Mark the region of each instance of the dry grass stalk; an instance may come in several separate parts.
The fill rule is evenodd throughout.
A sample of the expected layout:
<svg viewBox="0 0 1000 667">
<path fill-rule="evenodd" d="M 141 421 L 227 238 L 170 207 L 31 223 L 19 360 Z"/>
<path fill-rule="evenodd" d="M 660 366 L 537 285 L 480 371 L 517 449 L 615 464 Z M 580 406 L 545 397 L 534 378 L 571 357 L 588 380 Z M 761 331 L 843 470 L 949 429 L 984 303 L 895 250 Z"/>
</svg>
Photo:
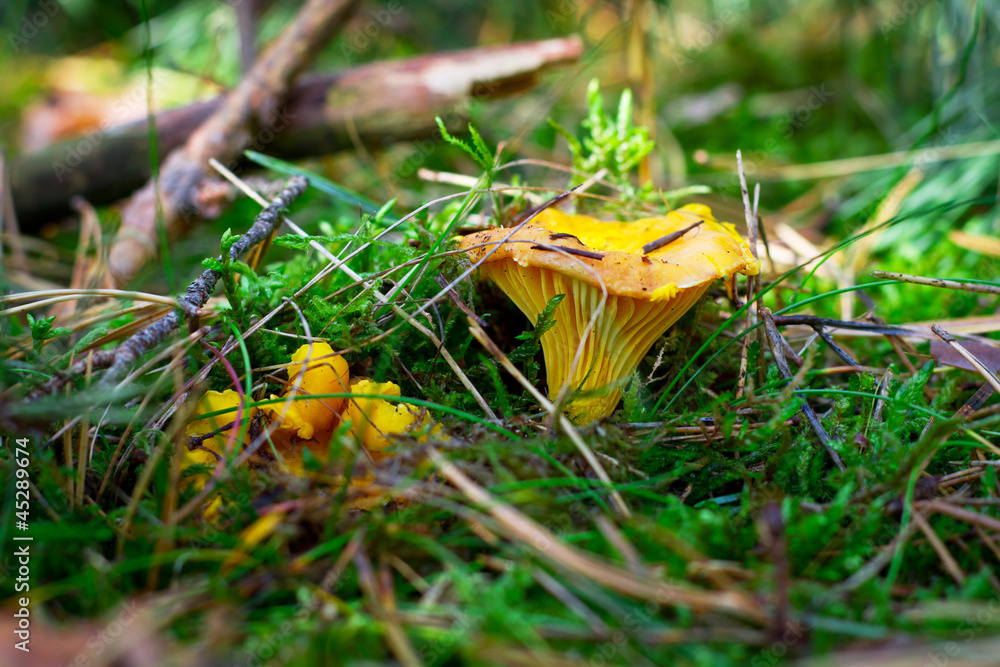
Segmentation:
<svg viewBox="0 0 1000 667">
<path fill-rule="evenodd" d="M 555 405 L 526 378 L 475 321 L 469 318 L 470 332 L 499 362 L 536 400 L 549 414 L 551 418 L 557 420 L 561 429 L 565 432 L 601 481 L 607 488 L 613 503 L 618 511 L 625 517 L 630 517 L 631 513 L 626 503 L 614 486 L 609 476 L 574 426 L 566 416 L 558 412 Z"/>
<path fill-rule="evenodd" d="M 964 582 L 966 577 L 952 555 L 922 513 L 917 511 L 913 513 L 913 519 L 930 544 L 941 560 L 944 568 L 953 579 L 961 586 Z"/>
<path fill-rule="evenodd" d="M 1000 294 L 1000 286 L 991 284 L 978 283 L 926 277 L 900 273 L 876 270 L 872 272 L 872 276 L 879 279 L 894 280 L 933 287 L 988 294 Z"/>
<path fill-rule="evenodd" d="M 467 476 L 432 447 L 427 447 L 428 456 L 444 477 L 475 503 L 481 506 L 497 520 L 509 539 L 526 545 L 552 564 L 566 569 L 633 598 L 654 601 L 665 606 L 684 605 L 697 612 L 726 612 L 746 620 L 762 623 L 766 616 L 755 598 L 737 590 L 706 592 L 636 575 L 567 545 L 546 528 L 509 505 L 498 500 Z"/>
</svg>

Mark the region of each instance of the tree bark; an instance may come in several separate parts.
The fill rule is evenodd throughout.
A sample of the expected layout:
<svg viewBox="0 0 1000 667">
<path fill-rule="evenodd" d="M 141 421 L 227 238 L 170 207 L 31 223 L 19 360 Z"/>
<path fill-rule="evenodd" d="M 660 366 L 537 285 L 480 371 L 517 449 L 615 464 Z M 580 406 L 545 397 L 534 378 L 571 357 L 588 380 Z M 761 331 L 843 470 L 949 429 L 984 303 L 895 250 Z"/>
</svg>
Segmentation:
<svg viewBox="0 0 1000 667">
<path fill-rule="evenodd" d="M 573 37 L 426 55 L 403 60 L 369 64 L 332 73 L 303 75 L 278 113 L 287 126 L 260 133 L 247 147 L 290 161 L 352 148 L 351 123 L 363 145 L 378 149 L 393 142 L 423 139 L 437 134 L 435 116 L 441 116 L 450 129 L 460 129 L 472 100 L 498 99 L 530 89 L 544 70 L 575 61 L 583 51 L 579 39 Z M 15 159 L 10 165 L 13 201 L 24 232 L 37 232 L 44 223 L 73 213 L 70 200 L 77 195 L 98 206 L 110 204 L 131 194 L 151 177 L 147 123 L 142 121 L 64 141 L 36 153 Z M 157 146 L 161 158 L 180 146 L 224 102 L 222 97 L 156 114 Z"/>
<path fill-rule="evenodd" d="M 234 163 L 254 137 L 282 123 L 279 111 L 296 76 L 304 70 L 333 35 L 343 26 L 361 0 L 307 0 L 292 22 L 261 56 L 237 86 L 187 140 L 183 146 L 170 153 L 163 164 L 158 182 L 149 181 L 129 199 L 123 208 L 121 228 L 109 254 L 109 270 L 119 285 L 127 284 L 140 268 L 158 255 L 161 223 L 168 241 L 177 237 L 194 215 L 194 200 L 198 187 L 208 174 L 209 160 L 213 158 L 225 163 Z"/>
</svg>

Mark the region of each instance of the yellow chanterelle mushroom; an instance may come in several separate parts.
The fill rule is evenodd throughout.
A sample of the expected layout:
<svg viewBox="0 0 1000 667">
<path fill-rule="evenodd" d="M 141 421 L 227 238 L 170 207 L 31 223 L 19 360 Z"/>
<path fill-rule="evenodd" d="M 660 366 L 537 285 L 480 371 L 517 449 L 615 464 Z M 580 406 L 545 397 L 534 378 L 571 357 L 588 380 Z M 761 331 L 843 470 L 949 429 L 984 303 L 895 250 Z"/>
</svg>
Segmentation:
<svg viewBox="0 0 1000 667">
<path fill-rule="evenodd" d="M 289 383 L 283 398 L 291 397 L 294 385 L 298 377 L 298 393 L 294 401 L 266 404 L 259 409 L 265 418 L 259 426 L 270 430 L 268 437 L 288 473 L 298 476 L 309 476 L 305 464 L 305 450 L 309 450 L 316 459 L 326 462 L 331 438 L 338 433 L 337 425 L 344 421 L 348 426 L 347 433 L 366 449 L 374 462 L 394 456 L 388 449 L 393 436 L 410 435 L 425 443 L 429 435 L 438 435 L 441 429 L 426 411 L 375 396 L 400 397 L 400 387 L 392 382 L 379 383 L 363 377 L 350 379 L 347 362 L 326 343 L 314 342 L 297 349 L 288 367 Z M 242 423 L 248 425 L 257 412 L 255 408 L 244 409 L 241 422 L 235 423 L 240 395 L 231 389 L 224 392 L 208 391 L 198 402 L 197 415 L 225 411 L 224 414 L 198 419 L 187 424 L 186 434 L 192 447 L 185 447 L 181 452 L 183 468 L 199 464 L 214 466 L 225 453 L 226 443 L 232 429 L 238 432 Z M 392 497 L 391 490 L 377 484 L 374 470 L 368 469 L 351 477 L 347 506 L 353 509 L 370 509 Z M 201 487 L 211 474 L 210 470 L 188 477 L 185 483 Z M 222 502 L 217 496 L 205 510 L 206 517 L 215 517 Z M 237 449 L 250 445 L 252 439 L 248 429 Z M 350 398 L 310 397 L 349 392 Z M 317 478 L 327 480 L 336 479 L 321 471 Z M 271 460 L 265 457 L 257 462 Z"/>
<path fill-rule="evenodd" d="M 382 453 L 391 443 L 389 436 L 400 434 L 419 434 L 432 422 L 428 412 L 403 403 L 393 403 L 382 398 L 374 398 L 370 396 L 400 396 L 400 387 L 392 382 L 376 382 L 366 378 L 357 378 L 351 382 L 352 397 L 345 416 L 351 423 L 350 429 L 356 438 L 368 451 L 376 461 L 389 453 Z M 419 439 L 426 442 L 426 433 Z"/>
<path fill-rule="evenodd" d="M 347 362 L 340 356 L 335 354 L 331 346 L 324 342 L 315 342 L 311 345 L 302 345 L 292 356 L 292 362 L 288 366 L 289 383 L 285 396 L 291 395 L 297 378 L 301 375 L 297 396 L 285 413 L 281 423 L 282 428 L 293 431 L 301 439 L 308 440 L 318 433 L 329 430 L 343 409 L 345 398 L 308 398 L 313 395 L 344 393 L 349 392 L 349 372 Z M 286 406 L 276 402 L 263 408 L 275 419 L 280 417 Z"/>
<path fill-rule="evenodd" d="M 570 215 L 548 208 L 497 248 L 511 230 L 500 228 L 463 237 L 461 245 L 475 262 L 496 248 L 480 267 L 481 276 L 495 282 L 534 323 L 552 297 L 566 295 L 555 311 L 556 324 L 541 337 L 550 395 L 554 398 L 567 382 L 570 389 L 588 393 L 566 405 L 566 412 L 576 423 L 585 423 L 611 415 L 620 398 L 621 387 L 655 341 L 700 299 L 713 281 L 740 273 L 754 276 L 760 268 L 748 245 L 729 223 L 716 221 L 708 207 L 692 203 L 665 216 L 626 222 L 604 222 L 585 215 Z M 596 311 L 600 310 L 590 332 L 583 336 Z M 582 340 L 582 354 L 573 363 Z"/>
</svg>

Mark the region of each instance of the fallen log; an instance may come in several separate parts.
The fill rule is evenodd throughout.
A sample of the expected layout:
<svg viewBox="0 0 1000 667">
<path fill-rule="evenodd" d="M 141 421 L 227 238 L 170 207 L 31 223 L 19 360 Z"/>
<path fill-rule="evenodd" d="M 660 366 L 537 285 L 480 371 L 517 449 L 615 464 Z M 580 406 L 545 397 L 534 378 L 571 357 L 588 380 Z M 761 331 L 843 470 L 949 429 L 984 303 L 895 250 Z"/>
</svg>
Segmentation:
<svg viewBox="0 0 1000 667">
<path fill-rule="evenodd" d="M 361 0 L 306 0 L 292 21 L 257 60 L 232 91 L 225 95 L 219 106 L 187 139 L 184 144 L 167 155 L 156 179 L 149 180 L 126 201 L 121 210 L 121 226 L 109 254 L 109 271 L 119 285 L 127 284 L 139 269 L 157 257 L 163 237 L 169 242 L 181 234 L 197 215 L 195 200 L 199 187 L 210 174 L 209 162 L 213 159 L 234 165 L 254 138 L 269 129 L 272 133 L 286 122 L 279 113 L 298 75 L 305 70 L 334 34 L 341 30 Z"/>
<path fill-rule="evenodd" d="M 373 63 L 336 72 L 302 75 L 279 111 L 279 123 L 271 131 L 261 130 L 248 147 L 289 161 L 352 148 L 352 130 L 365 146 L 379 148 L 392 142 L 427 138 L 438 132 L 434 117 L 440 115 L 451 129 L 459 128 L 466 118 L 470 101 L 500 98 L 525 91 L 535 84 L 539 74 L 551 67 L 574 62 L 583 50 L 577 37 L 564 38 L 425 55 L 404 60 Z M 61 142 L 44 150 L 14 160 L 11 165 L 11 185 L 18 218 L 24 232 L 35 232 L 46 222 L 71 214 L 70 201 L 77 194 L 96 205 L 110 204 L 136 191 L 150 176 L 147 122 L 143 121 Z M 222 97 L 156 114 L 158 152 L 161 157 L 178 147 L 221 105 Z"/>
</svg>

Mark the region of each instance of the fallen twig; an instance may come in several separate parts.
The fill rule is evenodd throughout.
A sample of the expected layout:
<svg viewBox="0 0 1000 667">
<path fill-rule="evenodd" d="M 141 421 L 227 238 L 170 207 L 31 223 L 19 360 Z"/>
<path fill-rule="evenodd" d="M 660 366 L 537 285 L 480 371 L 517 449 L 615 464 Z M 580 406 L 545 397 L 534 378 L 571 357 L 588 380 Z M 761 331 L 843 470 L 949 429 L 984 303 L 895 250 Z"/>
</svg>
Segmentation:
<svg viewBox="0 0 1000 667">
<path fill-rule="evenodd" d="M 925 277 L 877 270 L 872 272 L 872 276 L 879 279 L 897 280 L 915 284 L 980 293 L 993 294 L 1000 294 L 1000 286 L 996 285 Z"/>
<path fill-rule="evenodd" d="M 823 327 L 857 330 L 882 335 L 921 335 L 923 332 L 896 326 L 888 326 L 807 315 L 776 315 L 771 317 L 777 326 L 798 325 L 804 325 L 814 328 L 818 326 Z"/>
<path fill-rule="evenodd" d="M 822 326 L 818 325 L 813 328 L 816 333 L 843 361 L 849 365 L 860 369 L 861 365 L 845 350 L 836 343 L 831 335 L 827 333 Z"/>
<path fill-rule="evenodd" d="M 272 156 L 291 161 L 358 147 L 383 147 L 391 143 L 437 137 L 436 116 L 441 116 L 450 131 L 461 129 L 473 101 L 499 99 L 521 93 L 533 87 L 544 70 L 575 61 L 582 52 L 582 43 L 577 36 L 429 54 L 398 60 L 371 63 L 333 72 L 303 74 L 287 95 L 282 117 L 271 127 L 262 129 L 255 144 Z M 96 206 L 108 205 L 136 191 L 151 177 L 148 120 L 137 122 L 112 128 L 93 143 L 93 150 L 73 168 L 72 178 L 52 166 L 66 163 L 66 155 L 75 155 L 82 139 L 76 136 L 37 152 L 15 158 L 9 162 L 12 197 L 23 231 L 36 233 L 44 223 L 74 213 L 69 203 L 76 194 Z M 178 149 L 227 99 L 223 96 L 156 114 L 157 145 L 161 159 Z M 206 211 L 201 199 L 210 194 L 201 183 L 192 195 L 196 211 Z M 414 161 L 404 161 L 396 175 L 406 176 Z"/>
<path fill-rule="evenodd" d="M 791 380 L 793 376 L 784 356 L 781 341 L 781 334 L 776 325 L 776 319 L 771 313 L 770 308 L 760 308 L 760 313 L 765 325 L 765 330 L 770 343 L 773 356 L 781 374 L 787 380 Z M 841 470 L 845 470 L 845 466 L 836 451 L 832 448 L 829 437 L 816 414 L 805 400 L 801 399 L 802 410 L 823 446 L 827 451 L 836 466 Z"/>
</svg>

